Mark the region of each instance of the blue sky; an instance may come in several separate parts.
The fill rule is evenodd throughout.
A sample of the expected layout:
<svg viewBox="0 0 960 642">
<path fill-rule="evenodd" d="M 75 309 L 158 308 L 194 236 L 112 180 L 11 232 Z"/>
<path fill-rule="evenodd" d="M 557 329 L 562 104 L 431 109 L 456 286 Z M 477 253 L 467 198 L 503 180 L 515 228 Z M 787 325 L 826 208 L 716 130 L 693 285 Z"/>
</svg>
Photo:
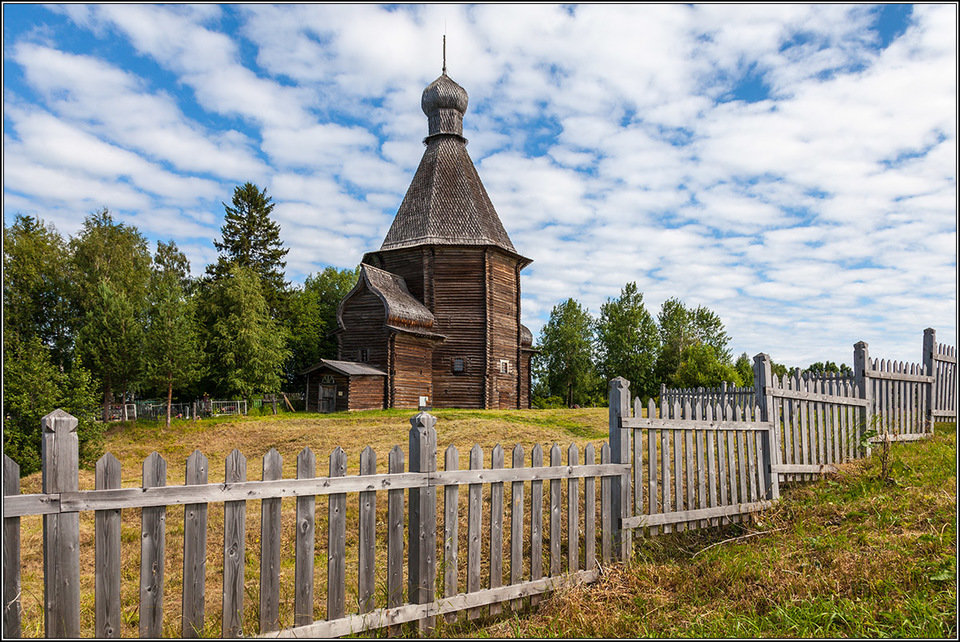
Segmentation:
<svg viewBox="0 0 960 642">
<path fill-rule="evenodd" d="M 516 248 L 535 262 L 523 272 L 523 320 L 537 334 L 556 302 L 573 296 L 595 313 L 629 281 L 636 281 L 652 314 L 668 296 L 716 310 L 725 322 L 736 353 L 768 352 L 776 361 L 801 366 L 817 360 L 852 361 L 852 343 L 865 339 L 875 356 L 918 361 L 925 327 L 935 327 L 941 341 L 956 345 L 957 169 L 957 7 L 953 4 L 893 5 L 221 5 L 3 5 L 3 211 L 7 225 L 18 212 L 39 216 L 67 236 L 76 233 L 86 215 L 104 206 L 154 241 L 173 239 L 187 253 L 196 274 L 213 260 L 224 208 L 237 184 L 252 180 L 272 195 L 288 254 L 287 277 L 296 282 L 328 265 L 351 267 L 381 243 L 422 155 L 427 120 L 420 110 L 420 93 L 441 71 L 441 37 L 446 32 L 448 72 L 471 97 L 464 124 L 470 154 Z"/>
</svg>

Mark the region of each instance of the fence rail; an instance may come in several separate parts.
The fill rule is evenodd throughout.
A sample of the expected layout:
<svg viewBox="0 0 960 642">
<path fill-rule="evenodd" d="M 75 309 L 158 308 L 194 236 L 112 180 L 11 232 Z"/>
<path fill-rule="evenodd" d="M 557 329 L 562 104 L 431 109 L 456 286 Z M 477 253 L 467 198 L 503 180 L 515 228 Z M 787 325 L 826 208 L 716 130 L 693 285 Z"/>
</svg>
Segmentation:
<svg viewBox="0 0 960 642">
<path fill-rule="evenodd" d="M 296 637 L 336 636 L 416 621 L 421 632 L 430 633 L 440 615 L 452 621 L 460 611 L 474 618 L 482 607 L 494 615 L 510 604 L 569 584 L 596 581 L 599 561 L 626 559 L 634 537 L 716 526 L 744 519 L 779 500 L 779 483 L 809 480 L 870 452 L 869 430 L 876 427 L 876 441 L 915 440 L 932 435 L 933 421 L 955 417 L 956 358 L 954 348 L 937 344 L 932 329 L 924 335 L 924 365 L 871 360 L 866 342 L 855 344 L 854 376 L 821 377 L 802 372 L 776 378 L 768 354 L 755 356 L 753 397 L 740 390 L 724 404 L 705 396 L 670 402 L 662 394 L 660 407 L 631 399 L 628 381 L 619 377 L 609 383 L 609 441 L 600 447 L 570 445 L 565 457 L 556 443 L 546 454 L 538 443 L 527 456 L 519 444 L 507 455 L 499 444 L 491 451 L 488 467 L 479 444 L 469 451 L 469 465 L 461 469 L 459 451 L 452 445 L 443 454 L 444 470 L 438 470 L 435 418 L 423 412 L 411 419 L 407 452 L 395 445 L 378 470 L 376 453 L 368 446 L 359 456 L 359 474 L 347 475 L 347 454 L 338 447 L 330 454 L 328 475 L 318 477 L 316 456 L 306 447 L 298 454 L 296 478 L 282 478 L 282 456 L 273 448 L 263 456 L 261 480 L 247 480 L 247 459 L 236 449 L 225 460 L 224 483 L 208 482 L 209 460 L 197 450 L 187 459 L 184 485 L 167 485 L 167 462 L 156 452 L 143 461 L 141 486 L 122 488 L 120 462 L 109 453 L 97 463 L 95 490 L 79 490 L 77 420 L 59 409 L 42 419 L 42 493 L 20 495 L 18 465 L 4 454 L 3 636 L 21 637 L 20 520 L 28 516 L 43 516 L 44 633 L 50 638 L 80 635 L 80 513 L 94 513 L 95 635 L 117 637 L 122 629 L 121 592 L 121 514 L 132 509 L 140 513 L 139 636 L 162 635 L 168 507 L 184 506 L 181 636 L 194 638 L 206 632 L 205 593 L 209 506 L 223 504 L 223 549 L 221 634 Z M 244 612 L 248 503 L 260 501 L 258 622 Z M 296 530 L 290 551 L 295 561 L 292 612 L 280 615 L 283 498 L 296 498 Z M 325 531 L 327 544 L 326 618 L 315 619 L 315 545 Z M 347 613 L 347 557 L 356 562 L 355 602 Z M 327 519 L 317 519 L 316 497 L 327 497 Z M 347 511 L 348 494 L 356 500 L 357 512 Z M 387 541 L 377 546 L 378 521 Z M 744 405 L 728 401 L 737 398 L 757 401 Z"/>
</svg>

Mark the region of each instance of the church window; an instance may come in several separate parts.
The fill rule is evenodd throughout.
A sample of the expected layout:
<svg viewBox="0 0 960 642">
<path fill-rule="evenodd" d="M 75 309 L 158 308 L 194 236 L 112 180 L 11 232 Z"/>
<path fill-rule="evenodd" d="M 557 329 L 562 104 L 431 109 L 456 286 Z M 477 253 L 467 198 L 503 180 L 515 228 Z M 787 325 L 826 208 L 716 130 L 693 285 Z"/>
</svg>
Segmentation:
<svg viewBox="0 0 960 642">
<path fill-rule="evenodd" d="M 463 358 L 454 358 L 452 364 L 452 372 L 455 374 L 463 374 L 465 371 L 465 363 Z"/>
<path fill-rule="evenodd" d="M 510 363 L 509 360 L 501 359 L 500 362 L 500 374 L 509 374 L 509 367 Z"/>
<path fill-rule="evenodd" d="M 369 362 L 369 352 L 367 348 L 363 348 L 358 350 L 358 362 Z"/>
</svg>

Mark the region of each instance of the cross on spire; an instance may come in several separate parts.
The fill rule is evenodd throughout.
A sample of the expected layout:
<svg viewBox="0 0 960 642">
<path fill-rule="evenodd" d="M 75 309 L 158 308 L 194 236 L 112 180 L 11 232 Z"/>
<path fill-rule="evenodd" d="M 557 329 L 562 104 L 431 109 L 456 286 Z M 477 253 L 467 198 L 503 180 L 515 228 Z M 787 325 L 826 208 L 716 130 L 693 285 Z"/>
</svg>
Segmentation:
<svg viewBox="0 0 960 642">
<path fill-rule="evenodd" d="M 443 57 L 442 73 L 446 75 L 446 36 L 444 33 L 443 38 L 443 54 L 442 59 Z"/>
</svg>

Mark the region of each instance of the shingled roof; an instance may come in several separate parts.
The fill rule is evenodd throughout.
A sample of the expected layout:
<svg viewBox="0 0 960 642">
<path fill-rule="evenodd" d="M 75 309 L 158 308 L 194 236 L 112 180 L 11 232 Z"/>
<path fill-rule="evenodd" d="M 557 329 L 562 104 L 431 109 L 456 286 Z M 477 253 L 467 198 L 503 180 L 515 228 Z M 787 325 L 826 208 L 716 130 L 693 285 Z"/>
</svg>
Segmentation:
<svg viewBox="0 0 960 642">
<path fill-rule="evenodd" d="M 385 312 L 385 321 L 388 326 L 404 328 L 413 325 L 427 330 L 434 325 L 435 317 L 427 308 L 410 294 L 403 277 L 361 262 L 358 282 L 341 302 L 338 311 L 338 321 L 341 328 L 345 327 L 342 318 L 343 307 L 355 292 L 365 287 L 375 294 L 384 304 Z"/>
<path fill-rule="evenodd" d="M 428 118 L 429 134 L 424 141 L 426 149 L 414 177 L 380 249 L 387 250 L 430 244 L 461 245 L 492 245 L 517 254 L 497 214 L 466 149 L 466 140 L 462 135 L 462 118 L 467 106 L 467 92 L 444 73 L 424 90 L 421 105 Z"/>
</svg>

